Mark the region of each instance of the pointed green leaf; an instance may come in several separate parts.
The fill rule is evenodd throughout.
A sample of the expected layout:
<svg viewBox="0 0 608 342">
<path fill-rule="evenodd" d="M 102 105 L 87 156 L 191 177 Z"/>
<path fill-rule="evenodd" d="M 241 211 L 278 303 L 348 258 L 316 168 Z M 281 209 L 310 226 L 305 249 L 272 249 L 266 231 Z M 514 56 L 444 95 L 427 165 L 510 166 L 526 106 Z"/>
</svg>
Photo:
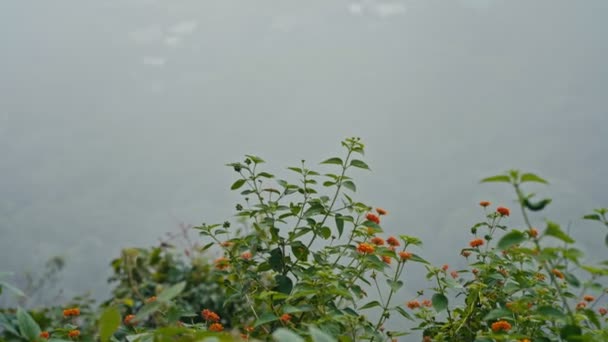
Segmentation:
<svg viewBox="0 0 608 342">
<path fill-rule="evenodd" d="M 352 160 L 351 161 L 350 166 L 353 166 L 359 168 L 370 170 L 369 166 L 364 162 L 360 160 L 354 159 Z"/>
<path fill-rule="evenodd" d="M 394 292 L 398 291 L 403 285 L 404 284 L 403 281 L 399 280 L 398 281 L 394 281 L 390 279 L 388 279 L 386 280 L 388 284 Z"/>
<path fill-rule="evenodd" d="M 337 342 L 334 338 L 322 331 L 317 328 L 310 326 L 309 329 L 310 334 L 313 342 Z"/>
<path fill-rule="evenodd" d="M 498 243 L 497 246 L 500 250 L 508 249 L 510 247 L 514 245 L 519 244 L 527 239 L 527 236 L 523 233 L 517 230 L 512 230 L 501 238 Z"/>
<path fill-rule="evenodd" d="M 536 313 L 548 319 L 553 320 L 553 319 L 562 320 L 566 318 L 566 315 L 559 309 L 555 307 L 549 306 L 540 306 L 536 311 Z"/>
<path fill-rule="evenodd" d="M 348 189 L 354 192 L 356 192 L 356 188 L 355 184 L 351 181 L 343 181 L 341 185 Z"/>
<path fill-rule="evenodd" d="M 602 221 L 601 220 L 600 215 L 596 214 L 591 214 L 583 216 L 583 219 L 588 220 Z"/>
<path fill-rule="evenodd" d="M 271 313 L 267 312 L 262 314 L 261 314 L 254 324 L 254 328 L 255 327 L 271 322 L 275 321 L 279 319 L 279 318 L 275 315 Z"/>
<path fill-rule="evenodd" d="M 381 303 L 379 301 L 375 300 L 367 303 L 358 309 L 361 310 L 362 310 L 370 308 L 377 307 L 381 306 Z"/>
<path fill-rule="evenodd" d="M 102 313 L 100 317 L 99 324 L 99 330 L 100 338 L 101 342 L 107 342 L 120 326 L 121 322 L 121 316 L 119 310 L 115 307 L 107 307 Z"/>
<path fill-rule="evenodd" d="M 181 282 L 176 284 L 168 288 L 163 290 L 158 296 L 158 300 L 161 301 L 169 301 L 176 297 L 185 289 L 186 284 L 185 280 Z"/>
<path fill-rule="evenodd" d="M 435 293 L 432 297 L 432 304 L 434 308 L 437 312 L 440 312 L 446 309 L 448 305 L 448 298 L 444 295 L 440 293 Z"/>
<path fill-rule="evenodd" d="M 304 339 L 293 332 L 287 329 L 283 328 L 278 328 L 272 335 L 273 339 L 278 342 L 302 342 L 306 341 Z"/>
<path fill-rule="evenodd" d="M 502 318 L 511 318 L 513 317 L 513 313 L 507 309 L 503 308 L 499 308 L 491 311 L 484 317 L 484 321 L 496 320 Z"/>
<path fill-rule="evenodd" d="M 21 308 L 18 308 L 16 316 L 17 316 L 18 325 L 21 335 L 31 341 L 34 341 L 39 338 L 41 330 L 39 326 L 35 320 L 30 316 L 28 312 Z"/>
<path fill-rule="evenodd" d="M 244 179 L 238 179 L 238 180 L 234 182 L 230 188 L 232 190 L 236 190 L 243 186 L 245 184 L 246 180 Z"/>
<path fill-rule="evenodd" d="M 5 288 L 18 296 L 22 297 L 26 297 L 25 293 L 24 293 L 19 289 L 15 287 L 10 284 L 3 281 L 0 281 L 0 290 L 3 288 Z"/>
<path fill-rule="evenodd" d="M 577 277 L 572 274 L 572 273 L 567 272 L 563 275 L 565 275 L 565 279 L 568 283 L 574 287 L 578 288 L 582 285 L 581 284 Z"/>
<path fill-rule="evenodd" d="M 528 182 L 536 182 L 546 184 L 548 184 L 548 182 L 544 179 L 535 174 L 531 173 L 524 173 L 526 174 L 522 174 L 520 181 L 521 183 Z"/>
<path fill-rule="evenodd" d="M 336 227 L 339 233 L 338 238 L 340 238 L 343 233 L 344 227 L 344 221 L 341 214 L 336 214 L 334 218 L 335 218 Z"/>
<path fill-rule="evenodd" d="M 564 242 L 569 243 L 574 243 L 575 241 L 569 236 L 564 232 L 563 232 L 558 224 L 550 221 L 547 222 L 547 227 L 544 233 L 544 235 L 552 236 Z"/>
<path fill-rule="evenodd" d="M 341 158 L 333 157 L 335 158 L 330 158 L 320 163 L 323 164 L 330 164 L 343 165 L 343 162 Z"/>
<path fill-rule="evenodd" d="M 496 176 L 488 177 L 483 179 L 480 181 L 481 183 L 496 182 L 501 182 L 510 183 L 510 179 L 509 176 L 505 175 L 498 175 Z"/>
<path fill-rule="evenodd" d="M 246 155 L 247 159 L 248 158 L 256 164 L 260 164 L 265 162 L 262 158 L 252 155 Z"/>
</svg>

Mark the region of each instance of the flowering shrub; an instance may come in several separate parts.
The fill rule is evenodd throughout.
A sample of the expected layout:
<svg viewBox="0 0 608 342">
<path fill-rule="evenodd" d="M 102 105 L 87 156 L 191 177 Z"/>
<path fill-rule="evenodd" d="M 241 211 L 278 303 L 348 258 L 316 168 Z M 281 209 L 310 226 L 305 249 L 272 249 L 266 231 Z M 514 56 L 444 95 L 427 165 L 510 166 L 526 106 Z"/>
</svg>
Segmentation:
<svg viewBox="0 0 608 342">
<path fill-rule="evenodd" d="M 370 170 L 363 160 L 364 146 L 357 137 L 343 140 L 344 156 L 325 159 L 321 164 L 327 171 L 312 170 L 303 160 L 298 167 L 288 167 L 297 181 L 281 179 L 263 169 L 264 159 L 251 155 L 228 166 L 239 176 L 230 188 L 241 193 L 234 221 L 192 227 L 202 237 L 203 243 L 188 241 L 184 257 L 179 257 L 168 244 L 150 249 L 127 249 L 113 263 L 113 297 L 103 304 L 100 312 L 83 320 L 79 305 L 67 306 L 58 312 L 63 314 L 41 327 L 41 320 L 22 309 L 0 316 L 0 325 L 6 340 L 41 340 L 46 339 L 118 341 L 200 341 L 210 337 L 225 341 L 256 340 L 299 341 L 380 341 L 415 340 L 411 331 L 389 331 L 383 327 L 388 319 L 412 321 L 424 341 L 608 341 L 607 310 L 602 304 L 606 291 L 605 277 L 608 273 L 608 261 L 594 266 L 583 264 L 583 252 L 573 246 L 574 240 L 555 223 L 547 220 L 542 231 L 531 223 L 530 212 L 543 210 L 551 199 L 536 201 L 523 191 L 527 182 L 548 183 L 536 174 L 513 171 L 481 181 L 509 183 L 514 189 L 526 227 L 512 230 L 506 225 L 517 210 L 483 201 L 479 203 L 485 218 L 470 229 L 471 239 L 458 253 L 469 262 L 466 269 L 454 269 L 448 264 L 436 268 L 417 254 L 422 243 L 418 238 L 406 235 L 390 236 L 383 234 L 382 224 L 389 211 L 357 201 L 353 195 L 356 190 L 352 169 Z M 394 302 L 395 294 L 403 289 L 403 272 L 413 262 L 423 264 L 432 284 L 430 297 L 422 291 L 405 303 Z M 608 228 L 607 209 L 598 209 L 584 219 L 599 221 Z M 218 258 L 208 258 L 211 253 L 219 254 Z"/>
</svg>

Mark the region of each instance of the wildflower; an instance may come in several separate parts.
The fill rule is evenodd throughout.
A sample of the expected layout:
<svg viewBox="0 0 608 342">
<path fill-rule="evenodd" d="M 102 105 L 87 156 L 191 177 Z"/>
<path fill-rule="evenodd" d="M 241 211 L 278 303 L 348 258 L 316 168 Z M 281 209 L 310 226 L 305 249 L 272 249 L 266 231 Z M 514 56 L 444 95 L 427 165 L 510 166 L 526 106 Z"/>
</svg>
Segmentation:
<svg viewBox="0 0 608 342">
<path fill-rule="evenodd" d="M 380 224 L 380 219 L 378 215 L 372 213 L 368 213 L 366 216 L 366 219 L 373 222 L 377 224 Z"/>
<path fill-rule="evenodd" d="M 509 276 L 508 275 L 508 271 L 505 269 L 501 268 L 498 272 L 500 273 L 505 277 Z"/>
<path fill-rule="evenodd" d="M 403 251 L 398 253 L 401 260 L 403 260 L 403 261 L 411 259 L 412 255 L 413 254 L 406 251 Z"/>
<path fill-rule="evenodd" d="M 243 340 L 247 341 L 249 338 L 250 337 L 246 334 L 240 334 L 240 338 Z"/>
<path fill-rule="evenodd" d="M 124 322 L 125 325 L 130 325 L 135 324 L 134 317 L 135 319 L 135 315 L 131 314 L 130 314 L 125 317 L 123 322 Z"/>
<path fill-rule="evenodd" d="M 605 316 L 608 312 L 608 310 L 605 308 L 603 307 L 598 309 L 598 313 L 602 316 Z"/>
<path fill-rule="evenodd" d="M 579 302 L 576 306 L 576 309 L 579 310 L 586 308 L 587 304 L 586 302 L 582 301 L 583 302 Z"/>
<path fill-rule="evenodd" d="M 63 310 L 63 316 L 65 317 L 76 316 L 80 315 L 80 309 L 78 308 L 71 308 Z"/>
<path fill-rule="evenodd" d="M 480 204 L 479 205 L 485 208 L 486 207 L 487 207 L 492 204 L 488 201 L 482 201 L 478 203 Z"/>
<path fill-rule="evenodd" d="M 231 247 L 233 244 L 233 242 L 229 241 L 224 241 L 226 242 L 222 242 L 221 245 L 223 247 L 228 248 L 226 247 Z"/>
<path fill-rule="evenodd" d="M 565 277 L 563 273 L 557 269 L 553 269 L 551 272 L 557 277 L 561 279 L 564 279 Z"/>
<path fill-rule="evenodd" d="M 389 214 L 388 213 L 385 209 L 381 208 L 376 208 L 376 212 L 381 216 Z"/>
<path fill-rule="evenodd" d="M 391 260 L 392 260 L 390 256 L 381 256 L 383 262 L 390 265 L 391 264 Z"/>
<path fill-rule="evenodd" d="M 432 305 L 432 301 L 428 299 L 424 299 L 422 302 L 422 306 L 427 307 L 431 307 Z"/>
<path fill-rule="evenodd" d="M 591 302 L 595 300 L 595 297 L 591 295 L 587 295 L 583 296 L 583 299 L 588 302 Z"/>
<path fill-rule="evenodd" d="M 396 249 L 396 247 L 394 246 L 390 246 L 386 248 L 389 248 L 387 249 L 394 252 Z"/>
<path fill-rule="evenodd" d="M 229 263 L 229 259 L 224 257 L 220 257 L 214 261 L 216 269 L 220 270 L 224 270 L 228 268 L 230 266 Z"/>
<path fill-rule="evenodd" d="M 40 337 L 44 339 L 49 339 L 50 337 L 50 333 L 47 331 L 43 331 L 39 334 L 39 338 Z"/>
<path fill-rule="evenodd" d="M 80 331 L 78 330 L 70 330 L 68 333 L 68 337 L 73 338 L 78 338 L 76 337 L 80 336 Z"/>
<path fill-rule="evenodd" d="M 207 321 L 212 322 L 219 322 L 220 318 L 216 313 L 210 310 L 206 309 L 203 309 L 201 313 L 202 317 Z"/>
<path fill-rule="evenodd" d="M 483 245 L 484 244 L 484 240 L 480 238 L 476 238 L 476 239 L 471 240 L 469 244 L 472 248 L 475 248 Z"/>
<path fill-rule="evenodd" d="M 357 248 L 357 251 L 362 254 L 369 254 L 374 252 L 375 250 L 374 246 L 367 243 L 360 243 Z"/>
<path fill-rule="evenodd" d="M 473 270 L 472 268 L 472 272 L 475 276 L 476 275 L 479 273 L 479 270 L 474 268 Z"/>
<path fill-rule="evenodd" d="M 538 234 L 538 230 L 536 228 L 532 228 L 528 230 L 528 232 L 529 236 L 533 238 L 537 238 Z"/>
<path fill-rule="evenodd" d="M 385 240 L 380 237 L 375 237 L 371 239 L 371 241 L 374 245 L 381 246 L 385 244 Z"/>
<path fill-rule="evenodd" d="M 244 329 L 249 333 L 253 332 L 254 331 L 254 327 L 253 326 L 249 326 Z"/>
<path fill-rule="evenodd" d="M 448 264 L 444 264 L 442 267 L 443 272 L 444 271 L 447 271 L 449 269 L 449 265 Z"/>
<path fill-rule="evenodd" d="M 510 210 L 508 208 L 504 207 L 498 207 L 496 210 L 500 215 L 505 216 L 509 216 L 510 212 Z"/>
<path fill-rule="evenodd" d="M 538 281 L 544 281 L 546 277 L 545 276 L 545 275 L 541 273 L 537 273 L 536 272 L 535 277 Z"/>
<path fill-rule="evenodd" d="M 220 332 L 224 330 L 224 328 L 222 324 L 218 323 L 214 323 L 209 326 L 208 330 L 212 332 Z"/>
<path fill-rule="evenodd" d="M 471 252 L 466 250 L 462 250 L 461 253 L 461 255 L 465 257 L 466 258 L 470 256 Z"/>
<path fill-rule="evenodd" d="M 147 303 L 151 303 L 156 301 L 157 299 L 157 297 L 156 296 L 152 296 L 148 298 L 144 301 Z"/>
<path fill-rule="evenodd" d="M 407 307 L 411 309 L 415 309 L 420 307 L 420 302 L 417 300 L 412 300 L 407 302 Z"/>
<path fill-rule="evenodd" d="M 452 271 L 450 274 L 452 278 L 456 279 L 457 277 L 458 279 L 458 272 L 456 271 Z"/>
<path fill-rule="evenodd" d="M 392 236 L 390 236 L 387 240 L 388 245 L 395 247 L 401 246 L 399 240 Z"/>
<path fill-rule="evenodd" d="M 286 313 L 284 314 L 280 317 L 280 319 L 281 321 L 286 324 L 287 323 L 291 320 L 292 316 Z"/>
<path fill-rule="evenodd" d="M 510 330 L 512 325 L 506 321 L 503 320 L 499 321 L 492 323 L 491 328 L 494 332 L 504 331 L 506 332 Z"/>
<path fill-rule="evenodd" d="M 250 251 L 246 251 L 241 254 L 241 258 L 245 260 L 250 260 L 252 257 L 252 253 Z"/>
</svg>

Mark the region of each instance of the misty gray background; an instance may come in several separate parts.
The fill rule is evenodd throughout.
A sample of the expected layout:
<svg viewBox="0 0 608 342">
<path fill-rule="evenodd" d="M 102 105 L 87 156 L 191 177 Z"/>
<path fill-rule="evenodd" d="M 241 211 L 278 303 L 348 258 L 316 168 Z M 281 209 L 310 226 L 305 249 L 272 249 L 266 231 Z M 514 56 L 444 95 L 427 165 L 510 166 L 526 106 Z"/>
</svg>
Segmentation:
<svg viewBox="0 0 608 342">
<path fill-rule="evenodd" d="M 551 187 L 533 187 L 542 195 L 555 197 L 554 203 L 534 220 L 538 226 L 548 216 L 570 228 L 591 261 L 605 258 L 604 228 L 578 219 L 593 208 L 608 205 L 607 167 L 608 1 L 594 1 L 422 1 L 216 1 L 182 0 L 32 1 L 10 0 L 0 2 L 0 269 L 20 272 L 39 269 L 50 256 L 62 255 L 68 262 L 60 284 L 67 296 L 91 290 L 98 299 L 108 295 L 109 262 L 125 246 L 153 246 L 165 232 L 175 230 L 180 223 L 220 222 L 231 217 L 238 195 L 228 190 L 235 174 L 223 165 L 251 152 L 268 160 L 268 169 L 283 178 L 292 175 L 283 169 L 305 159 L 313 163 L 341 153 L 340 140 L 348 136 L 361 136 L 367 145 L 366 159 L 374 172 L 357 171 L 358 199 L 391 211 L 383 225 L 389 233 L 418 235 L 426 243 L 421 255 L 438 264 L 465 265 L 457 253 L 470 241 L 469 226 L 483 218 L 477 201 L 484 200 L 513 207 L 513 196 L 507 185 L 478 185 L 480 179 L 515 167 L 539 173 L 551 181 Z M 397 301 L 405 301 L 427 285 L 421 268 L 404 276 L 408 288 Z M 515 227 L 522 225 L 517 211 L 507 221 Z"/>
</svg>

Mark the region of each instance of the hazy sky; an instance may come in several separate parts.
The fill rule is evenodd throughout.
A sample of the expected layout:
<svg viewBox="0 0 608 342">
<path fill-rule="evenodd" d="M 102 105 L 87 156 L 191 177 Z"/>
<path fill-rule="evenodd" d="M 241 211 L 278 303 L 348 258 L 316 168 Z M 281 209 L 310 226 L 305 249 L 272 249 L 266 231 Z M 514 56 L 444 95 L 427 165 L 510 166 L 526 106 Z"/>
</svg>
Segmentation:
<svg viewBox="0 0 608 342">
<path fill-rule="evenodd" d="M 549 188 L 535 187 L 540 193 L 557 198 L 547 211 L 533 218 L 539 226 L 546 215 L 571 228 L 591 259 L 605 257 L 604 228 L 578 220 L 592 208 L 608 205 L 607 181 L 608 75 L 608 1 L 522 1 L 476 0 L 446 1 L 315 1 L 83 0 L 35 1 L 7 0 L 0 5 L 0 270 L 36 270 L 50 256 L 61 255 L 69 259 L 62 284 L 70 295 L 90 289 L 105 297 L 109 261 L 125 246 L 148 246 L 180 223 L 218 222 L 228 219 L 239 196 L 227 190 L 235 175 L 223 165 L 249 152 L 267 158 L 270 170 L 287 178 L 284 168 L 305 159 L 314 163 L 341 152 L 339 143 L 345 136 L 361 136 L 368 146 L 366 159 L 374 171 L 355 173 L 361 201 L 387 208 L 392 214 L 384 221 L 388 232 L 417 235 L 427 243 L 421 254 L 437 264 L 462 262 L 457 253 L 470 240 L 469 227 L 483 217 L 476 203 L 482 200 L 513 206 L 513 195 L 505 185 L 478 185 L 479 179 L 514 167 L 537 172 L 552 181 Z M 399 300 L 405 300 L 426 282 L 412 280 L 422 273 L 407 274 L 408 289 Z M 519 214 L 508 221 L 520 226 Z"/>
</svg>

